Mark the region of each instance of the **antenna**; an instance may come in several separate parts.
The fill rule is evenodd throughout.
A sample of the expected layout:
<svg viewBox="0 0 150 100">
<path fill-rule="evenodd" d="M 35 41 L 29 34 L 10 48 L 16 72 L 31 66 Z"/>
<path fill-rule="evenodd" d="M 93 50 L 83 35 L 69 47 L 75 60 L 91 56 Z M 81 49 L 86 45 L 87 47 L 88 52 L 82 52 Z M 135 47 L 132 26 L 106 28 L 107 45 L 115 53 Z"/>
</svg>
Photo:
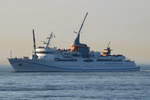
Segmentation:
<svg viewBox="0 0 150 100">
<path fill-rule="evenodd" d="M 42 42 L 44 44 L 48 44 L 44 41 L 39 41 Z"/>
<path fill-rule="evenodd" d="M 35 34 L 34 29 L 32 30 L 33 34 L 33 43 L 34 53 L 34 57 L 36 54 L 36 45 Z"/>
<path fill-rule="evenodd" d="M 47 45 L 46 43 L 46 48 L 49 46 L 50 42 L 50 40 L 54 37 L 56 37 L 52 34 L 54 33 L 52 31 L 50 35 L 47 39 L 48 39 Z"/>
<path fill-rule="evenodd" d="M 107 48 L 110 48 L 111 41 L 109 41 L 108 45 L 107 43 Z"/>
<path fill-rule="evenodd" d="M 12 58 L 12 50 L 10 50 L 10 58 Z"/>
<path fill-rule="evenodd" d="M 79 32 L 73 31 L 73 33 L 77 34 Z"/>
<path fill-rule="evenodd" d="M 88 12 L 86 12 L 86 14 L 82 23 L 80 28 L 78 32 L 79 35 L 81 31 L 85 21 L 88 14 Z"/>
</svg>

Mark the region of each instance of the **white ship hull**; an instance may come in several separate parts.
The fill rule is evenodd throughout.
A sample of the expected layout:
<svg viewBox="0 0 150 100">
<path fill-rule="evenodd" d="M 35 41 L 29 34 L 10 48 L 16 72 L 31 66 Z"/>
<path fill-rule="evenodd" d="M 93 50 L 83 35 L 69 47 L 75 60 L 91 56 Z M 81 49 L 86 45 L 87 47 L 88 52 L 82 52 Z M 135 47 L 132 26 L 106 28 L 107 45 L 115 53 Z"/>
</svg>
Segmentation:
<svg viewBox="0 0 150 100">
<path fill-rule="evenodd" d="M 80 61 L 74 62 L 61 62 L 51 61 L 39 60 L 23 59 L 9 59 L 9 61 L 12 66 L 16 72 L 91 72 L 108 71 L 139 71 L 140 69 L 140 67 L 137 67 L 135 63 L 130 61 L 128 62 L 95 62 L 84 62 Z"/>
</svg>

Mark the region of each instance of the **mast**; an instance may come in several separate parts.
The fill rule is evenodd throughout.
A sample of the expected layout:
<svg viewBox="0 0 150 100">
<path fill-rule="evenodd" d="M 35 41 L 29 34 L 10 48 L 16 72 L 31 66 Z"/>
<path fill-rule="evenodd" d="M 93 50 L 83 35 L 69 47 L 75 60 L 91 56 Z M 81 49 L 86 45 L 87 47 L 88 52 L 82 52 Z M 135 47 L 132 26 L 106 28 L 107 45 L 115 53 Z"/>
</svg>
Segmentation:
<svg viewBox="0 0 150 100">
<path fill-rule="evenodd" d="M 85 21 L 88 14 L 88 12 L 86 12 L 86 14 L 82 23 L 80 28 L 78 32 L 79 35 L 81 31 Z"/>
<path fill-rule="evenodd" d="M 109 41 L 109 42 L 106 49 L 107 51 L 107 56 L 110 56 L 111 54 L 112 49 L 110 47 L 111 41 Z"/>
<path fill-rule="evenodd" d="M 34 52 L 34 56 L 36 56 L 36 45 L 35 34 L 34 29 L 32 30 L 33 34 L 33 44 Z"/>
<path fill-rule="evenodd" d="M 53 32 L 51 32 L 50 37 L 46 38 L 48 39 L 47 45 L 46 43 L 46 49 L 49 45 L 50 43 L 50 39 L 51 40 L 53 36 Z"/>
<path fill-rule="evenodd" d="M 78 34 L 75 40 L 74 44 L 80 44 L 80 34 L 83 26 L 88 14 L 88 12 L 87 12 L 82 23 L 78 32 Z"/>
</svg>

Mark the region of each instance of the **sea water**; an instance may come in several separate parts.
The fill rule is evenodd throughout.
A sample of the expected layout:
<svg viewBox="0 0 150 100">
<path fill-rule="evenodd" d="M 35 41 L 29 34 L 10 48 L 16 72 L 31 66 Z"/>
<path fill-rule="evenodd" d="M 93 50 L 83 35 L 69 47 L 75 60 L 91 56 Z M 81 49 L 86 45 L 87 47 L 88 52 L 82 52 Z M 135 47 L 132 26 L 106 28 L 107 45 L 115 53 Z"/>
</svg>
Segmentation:
<svg viewBox="0 0 150 100">
<path fill-rule="evenodd" d="M 82 72 L 84 73 L 78 72 L 49 72 L 23 73 L 19 72 L 19 73 L 14 72 L 11 70 L 1 70 L 0 73 L 0 100 L 150 100 L 150 66 L 145 69 L 145 68 L 138 72 Z"/>
</svg>

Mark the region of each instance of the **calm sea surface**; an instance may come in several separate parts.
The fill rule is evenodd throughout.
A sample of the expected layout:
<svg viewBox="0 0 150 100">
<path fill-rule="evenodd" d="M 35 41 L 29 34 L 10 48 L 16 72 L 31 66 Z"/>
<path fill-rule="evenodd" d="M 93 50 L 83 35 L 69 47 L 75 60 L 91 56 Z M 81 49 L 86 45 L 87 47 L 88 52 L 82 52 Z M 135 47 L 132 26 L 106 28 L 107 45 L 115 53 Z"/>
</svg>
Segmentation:
<svg viewBox="0 0 150 100">
<path fill-rule="evenodd" d="M 0 100 L 150 100 L 150 66 L 148 67 L 142 68 L 142 71 L 138 72 L 89 72 L 83 73 L 61 72 L 49 72 L 25 73 L 19 73 L 13 72 L 9 70 L 1 70 L 0 73 Z"/>
</svg>

